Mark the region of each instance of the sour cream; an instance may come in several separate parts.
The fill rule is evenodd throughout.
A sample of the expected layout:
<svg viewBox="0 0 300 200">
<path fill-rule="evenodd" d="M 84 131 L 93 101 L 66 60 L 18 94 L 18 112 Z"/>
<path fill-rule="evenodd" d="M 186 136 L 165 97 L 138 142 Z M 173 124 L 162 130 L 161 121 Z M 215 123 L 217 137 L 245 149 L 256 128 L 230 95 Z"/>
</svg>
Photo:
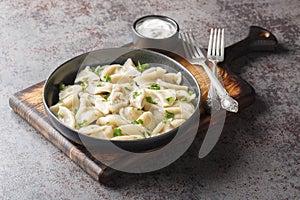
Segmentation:
<svg viewBox="0 0 300 200">
<path fill-rule="evenodd" d="M 138 33 L 145 37 L 155 39 L 163 39 L 168 38 L 175 34 L 177 30 L 177 27 L 172 23 L 168 21 L 158 18 L 148 18 L 150 19 L 146 19 L 137 23 L 135 28 Z"/>
</svg>

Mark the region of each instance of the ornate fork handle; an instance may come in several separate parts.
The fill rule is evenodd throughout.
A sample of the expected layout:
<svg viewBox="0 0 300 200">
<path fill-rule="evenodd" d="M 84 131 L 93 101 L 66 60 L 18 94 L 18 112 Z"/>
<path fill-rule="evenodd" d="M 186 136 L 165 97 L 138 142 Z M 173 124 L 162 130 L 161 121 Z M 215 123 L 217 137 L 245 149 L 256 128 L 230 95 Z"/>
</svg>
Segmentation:
<svg viewBox="0 0 300 200">
<path fill-rule="evenodd" d="M 220 99 L 221 103 L 221 107 L 226 110 L 232 112 L 238 112 L 238 102 L 230 96 L 220 82 L 212 72 L 208 66 L 207 67 L 206 63 L 199 61 L 200 62 L 195 62 L 195 64 L 198 64 L 202 66 L 207 74 L 213 85 Z"/>
</svg>

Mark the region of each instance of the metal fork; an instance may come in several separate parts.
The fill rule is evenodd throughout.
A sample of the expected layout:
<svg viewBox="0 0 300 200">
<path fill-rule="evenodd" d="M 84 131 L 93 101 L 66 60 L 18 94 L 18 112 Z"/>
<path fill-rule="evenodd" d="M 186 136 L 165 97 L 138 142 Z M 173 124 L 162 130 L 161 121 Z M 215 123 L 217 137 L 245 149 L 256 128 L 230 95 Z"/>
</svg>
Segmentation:
<svg viewBox="0 0 300 200">
<path fill-rule="evenodd" d="M 237 112 L 238 110 L 238 102 L 231 97 L 229 95 L 223 86 L 220 82 L 212 72 L 205 62 L 207 57 L 203 56 L 207 53 L 204 54 L 202 49 L 197 45 L 195 40 L 192 34 L 187 32 L 184 33 L 180 33 L 180 38 L 181 36 L 183 46 L 186 56 L 187 59 L 193 64 L 197 64 L 202 66 L 207 74 L 211 82 L 211 84 L 216 90 L 217 94 L 220 99 L 221 103 L 221 107 L 226 110 L 232 112 Z"/>
<path fill-rule="evenodd" d="M 217 65 L 217 63 L 222 62 L 224 59 L 224 29 L 211 29 L 209 42 L 208 47 L 207 55 L 207 59 L 213 63 L 212 71 L 214 75 L 218 78 Z M 218 97 L 216 93 L 215 89 L 211 83 L 210 86 L 208 93 L 207 99 L 207 103 L 208 107 L 212 107 L 219 111 L 220 108 L 220 104 L 218 100 Z"/>
</svg>

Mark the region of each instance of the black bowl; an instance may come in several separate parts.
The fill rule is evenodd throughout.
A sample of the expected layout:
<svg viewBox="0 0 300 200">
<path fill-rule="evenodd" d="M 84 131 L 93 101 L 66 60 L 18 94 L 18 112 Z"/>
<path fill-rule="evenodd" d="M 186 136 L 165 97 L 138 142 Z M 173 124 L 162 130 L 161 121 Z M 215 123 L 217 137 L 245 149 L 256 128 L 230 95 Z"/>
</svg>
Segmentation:
<svg viewBox="0 0 300 200">
<path fill-rule="evenodd" d="M 159 148 L 165 145 L 172 140 L 178 131 L 179 128 L 182 130 L 189 129 L 190 124 L 199 121 L 200 93 L 200 89 L 196 80 L 190 72 L 186 69 L 181 64 L 165 55 L 154 51 L 142 49 L 120 48 L 112 48 L 110 49 L 103 49 L 90 52 L 80 55 L 64 63 L 54 70 L 46 81 L 43 92 L 43 101 L 45 109 L 50 121 L 57 130 L 67 138 L 76 143 L 85 145 L 87 144 L 98 151 L 103 151 L 107 144 L 112 142 L 119 147 L 125 150 L 135 152 L 139 152 L 147 150 Z M 58 120 L 56 116 L 50 111 L 49 107 L 57 103 L 58 101 L 59 85 L 62 81 L 65 85 L 74 84 L 74 81 L 78 72 L 88 65 L 91 66 L 101 65 L 117 63 L 122 64 L 128 59 L 126 58 L 131 58 L 136 64 L 138 60 L 142 63 L 155 63 L 155 66 L 159 66 L 165 68 L 169 72 L 176 72 L 180 71 L 182 74 L 182 84 L 187 86 L 194 91 L 197 97 L 193 103 L 196 108 L 196 110 L 189 119 L 179 127 L 170 131 L 161 135 L 150 138 L 137 140 L 115 141 L 100 139 L 83 134 L 66 126 Z"/>
</svg>

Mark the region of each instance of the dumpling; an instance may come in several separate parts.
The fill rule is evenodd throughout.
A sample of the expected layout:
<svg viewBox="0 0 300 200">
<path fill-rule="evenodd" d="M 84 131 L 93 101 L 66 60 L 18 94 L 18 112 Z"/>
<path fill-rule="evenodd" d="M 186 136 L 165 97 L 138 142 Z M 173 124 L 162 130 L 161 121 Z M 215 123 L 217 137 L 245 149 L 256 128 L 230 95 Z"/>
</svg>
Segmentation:
<svg viewBox="0 0 300 200">
<path fill-rule="evenodd" d="M 146 128 L 151 131 L 154 129 L 157 124 L 157 122 L 154 118 L 151 112 L 150 111 L 146 111 L 148 112 L 145 112 L 141 115 L 140 115 L 136 121 Z"/>
<path fill-rule="evenodd" d="M 154 101 L 157 99 L 159 99 L 159 105 L 161 105 L 165 107 L 168 106 L 170 106 L 175 102 L 176 98 L 176 91 L 171 89 L 157 90 L 145 89 L 146 96 L 151 96 Z"/>
<path fill-rule="evenodd" d="M 119 87 L 118 85 L 115 85 L 113 88 L 112 92 L 108 98 L 109 103 L 110 102 L 109 106 L 109 110 L 113 113 L 117 113 L 122 107 L 126 107 L 129 103 L 129 101 L 125 94 L 124 89 L 123 87 Z"/>
<path fill-rule="evenodd" d="M 159 134 L 160 132 L 161 134 L 163 130 L 165 125 L 165 121 L 163 122 L 162 120 L 154 129 L 151 134 L 151 136 L 155 136 Z"/>
<path fill-rule="evenodd" d="M 81 133 L 95 137 L 102 139 L 109 139 L 113 137 L 113 128 L 110 126 L 100 126 L 95 124 L 80 128 L 78 131 Z"/>
<path fill-rule="evenodd" d="M 130 123 L 127 121 L 119 115 L 115 114 L 111 114 L 113 115 L 109 115 L 102 117 L 100 117 L 96 122 L 96 124 L 103 126 L 104 125 L 110 125 L 116 127 Z"/>
<path fill-rule="evenodd" d="M 101 72 L 100 79 L 105 82 L 109 82 L 108 77 L 110 77 L 113 73 L 114 75 L 115 71 L 121 68 L 122 68 L 122 66 L 118 64 L 114 64 L 112 65 L 108 65 L 104 66 L 104 70 Z"/>
<path fill-rule="evenodd" d="M 121 108 L 119 112 L 120 116 L 125 119 L 126 119 L 131 122 L 136 120 L 142 115 L 143 111 L 140 109 L 133 107 L 124 107 L 126 108 Z"/>
<path fill-rule="evenodd" d="M 190 103 L 177 101 L 176 104 L 173 105 L 173 107 L 169 107 L 165 108 L 165 111 L 167 111 L 173 114 L 174 114 L 174 119 L 185 119 L 185 120 L 189 118 L 194 112 L 195 111 L 195 107 Z"/>
<path fill-rule="evenodd" d="M 100 95 L 96 95 L 94 96 L 95 102 L 95 108 L 96 108 L 105 115 L 109 114 L 110 113 L 109 106 L 110 103 L 107 101 L 108 100 L 104 98 Z"/>
<path fill-rule="evenodd" d="M 165 74 L 161 77 L 161 81 L 162 80 L 166 82 L 179 85 L 180 84 L 182 80 L 182 76 L 181 72 L 177 72 L 179 73 L 169 73 Z"/>
<path fill-rule="evenodd" d="M 137 76 L 141 74 L 137 69 L 134 64 L 131 58 L 128 58 L 121 68 L 116 71 L 116 74 L 122 74 L 128 76 Z"/>
<path fill-rule="evenodd" d="M 134 90 L 131 94 L 133 94 L 129 97 L 130 105 L 130 106 L 135 107 L 141 109 L 144 107 L 145 103 L 144 99 L 145 95 L 145 90 L 143 89 L 136 89 L 138 90 Z"/>
<path fill-rule="evenodd" d="M 57 115 L 59 108 L 59 106 L 63 106 L 63 102 L 61 101 L 60 101 L 54 105 L 50 107 L 50 109 L 52 112 L 53 113 L 56 115 Z"/>
<path fill-rule="evenodd" d="M 149 85 L 155 83 L 157 79 L 162 77 L 166 72 L 166 70 L 162 68 L 158 67 L 154 68 L 151 68 L 146 70 L 139 76 L 133 79 L 137 82 L 137 84 L 141 86 L 142 85 Z"/>
<path fill-rule="evenodd" d="M 163 121 L 158 124 L 154 129 L 151 135 L 152 136 L 154 136 L 162 134 L 169 131 L 173 129 L 173 128 L 170 123 L 171 120 L 167 120 L 167 119 Z"/>
<path fill-rule="evenodd" d="M 96 121 L 99 117 L 103 116 L 101 112 L 97 109 L 94 108 L 96 107 L 80 107 L 75 116 L 75 118 L 77 123 L 77 127 L 80 128 L 88 125 Z"/>
<path fill-rule="evenodd" d="M 188 88 L 187 86 L 186 86 L 174 84 L 166 82 L 160 79 L 157 79 L 156 83 L 165 88 L 177 90 L 186 90 L 187 92 Z"/>
<path fill-rule="evenodd" d="M 187 120 L 184 119 L 175 119 L 170 122 L 170 123 L 173 128 L 179 127 L 181 125 Z"/>
<path fill-rule="evenodd" d="M 146 128 L 145 129 L 142 125 L 138 124 L 127 124 L 125 125 L 119 126 L 118 129 L 120 129 L 123 136 L 124 135 L 139 135 L 144 137 L 147 138 L 149 137 L 149 134 Z"/>
<path fill-rule="evenodd" d="M 69 85 L 67 86 L 62 90 L 59 92 L 59 99 L 61 100 L 71 95 L 78 95 L 80 91 L 81 92 L 82 91 L 82 87 L 79 85 Z"/>
<path fill-rule="evenodd" d="M 91 84 L 90 83 L 86 89 L 86 93 L 87 92 L 91 94 L 96 94 L 111 93 L 113 85 L 112 84 L 108 82 L 106 82 L 96 83 L 98 82 Z"/>
<path fill-rule="evenodd" d="M 57 115 L 59 120 L 63 122 L 65 125 L 71 128 L 75 128 L 75 120 L 73 112 L 71 111 L 67 108 L 63 106 L 59 106 Z"/>
<path fill-rule="evenodd" d="M 83 82 L 88 83 L 90 82 L 99 80 L 99 76 L 97 74 L 93 72 L 89 66 L 86 67 L 86 68 L 78 73 L 76 79 L 75 78 L 75 83 L 78 83 Z"/>
<path fill-rule="evenodd" d="M 109 77 L 111 77 L 111 81 L 110 82 L 114 84 L 119 84 L 128 83 L 132 82 L 133 78 L 129 76 L 122 74 L 114 74 Z"/>
<path fill-rule="evenodd" d="M 72 94 L 61 100 L 62 104 L 74 112 L 75 110 L 79 110 L 78 109 L 80 102 L 77 94 Z"/>
<path fill-rule="evenodd" d="M 194 98 L 195 100 L 196 94 L 194 93 L 191 94 L 185 90 L 177 90 L 176 93 L 176 98 L 180 100 L 180 101 L 187 102 L 191 102 Z"/>
</svg>

